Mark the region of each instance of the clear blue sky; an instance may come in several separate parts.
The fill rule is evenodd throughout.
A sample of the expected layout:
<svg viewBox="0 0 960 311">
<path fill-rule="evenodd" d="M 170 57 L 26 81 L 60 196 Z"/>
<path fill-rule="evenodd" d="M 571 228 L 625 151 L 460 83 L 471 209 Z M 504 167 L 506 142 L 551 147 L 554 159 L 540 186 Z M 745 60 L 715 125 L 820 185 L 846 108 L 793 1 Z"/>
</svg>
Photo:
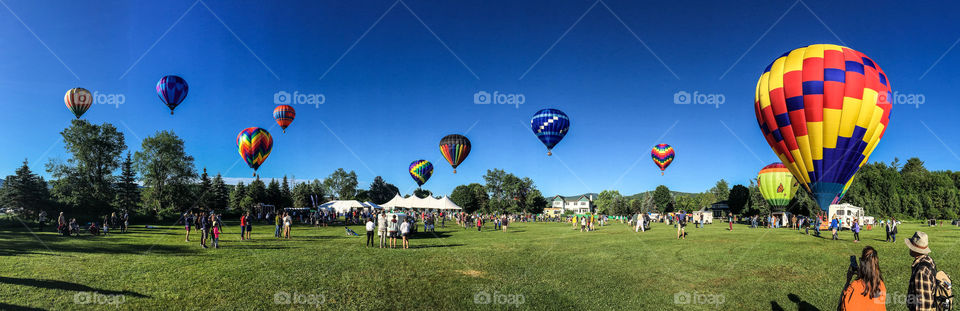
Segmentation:
<svg viewBox="0 0 960 311">
<path fill-rule="evenodd" d="M 160 130 L 172 130 L 182 137 L 197 166 L 232 177 L 249 177 L 251 172 L 238 156 L 234 140 L 241 128 L 258 126 L 270 129 L 275 141 L 273 152 L 260 171 L 262 177 L 323 178 L 339 167 L 355 170 L 364 186 L 380 174 L 407 194 L 416 185 L 405 170 L 411 161 L 422 158 L 435 163 L 435 173 L 425 188 L 446 195 L 457 185 L 480 181 L 486 169 L 499 168 L 534 179 L 545 195 L 573 194 L 614 188 L 631 195 L 663 184 L 680 191 L 703 191 L 722 177 L 733 183 L 747 183 L 763 165 L 778 161 L 761 136 L 753 112 L 754 88 L 759 74 L 770 61 L 790 49 L 814 43 L 840 44 L 862 51 L 880 64 L 900 94 L 922 94 L 925 102 L 917 107 L 899 103 L 893 107 L 890 127 L 871 161 L 920 156 L 930 169 L 958 169 L 960 142 L 956 137 L 957 90 L 960 49 L 952 50 L 960 37 L 956 3 L 930 4 L 896 1 L 760 1 L 743 6 L 699 1 L 442 1 L 222 1 L 102 2 L 6 0 L 0 10 L 0 91 L 2 95 L 0 173 L 10 175 L 25 157 L 38 172 L 50 158 L 66 158 L 58 133 L 74 118 L 62 104 L 65 90 L 78 86 L 102 93 L 124 94 L 126 102 L 120 106 L 96 105 L 83 117 L 94 123 L 111 122 L 123 131 L 132 152 L 140 149 L 140 140 Z M 560 108 L 572 118 L 571 131 L 550 158 L 528 127 L 531 114 L 544 107 Z M 322 106 L 296 105 L 297 119 L 284 135 L 272 120 L 273 95 L 280 90 L 324 94 Z M 189 96 L 172 117 L 156 96 L 154 83 L 165 74 L 181 74 L 190 84 Z M 454 175 L 436 146 L 445 134 L 466 132 L 474 151 Z M 474 105 L 473 94 L 480 91 L 524 94 L 524 105 Z M 661 142 L 673 145 L 678 155 L 663 177 L 649 158 L 650 146 Z M 726 102 L 719 106 L 673 104 L 677 91 L 723 94 Z"/>
</svg>

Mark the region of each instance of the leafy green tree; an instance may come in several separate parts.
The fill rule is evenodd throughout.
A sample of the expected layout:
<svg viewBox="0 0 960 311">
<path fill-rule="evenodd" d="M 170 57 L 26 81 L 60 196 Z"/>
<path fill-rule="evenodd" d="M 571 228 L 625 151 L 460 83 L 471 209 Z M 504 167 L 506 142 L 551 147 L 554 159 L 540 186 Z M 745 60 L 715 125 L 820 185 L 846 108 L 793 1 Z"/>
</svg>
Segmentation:
<svg viewBox="0 0 960 311">
<path fill-rule="evenodd" d="M 465 213 L 473 213 L 482 210 L 489 198 L 484 186 L 478 183 L 472 183 L 470 184 L 457 186 L 451 193 L 450 198 L 453 202 L 462 208 Z"/>
<path fill-rule="evenodd" d="M 21 167 L 16 170 L 15 175 L 11 175 L 6 177 L 2 188 L 0 188 L 0 206 L 8 208 L 12 208 L 19 213 L 31 218 L 39 214 L 40 210 L 45 210 L 49 208 L 50 195 L 48 191 L 47 184 L 43 178 L 33 173 L 28 166 L 28 161 L 24 160 Z"/>
<path fill-rule="evenodd" d="M 156 216 L 176 214 L 194 205 L 195 201 L 191 195 L 190 186 L 197 175 L 194 166 L 194 158 L 186 153 L 184 147 L 184 142 L 173 132 L 164 130 L 144 139 L 141 146 L 141 150 L 134 154 L 134 161 L 142 181 L 149 188 L 144 192 L 146 204 Z"/>
<path fill-rule="evenodd" d="M 716 184 L 710 191 L 714 196 L 717 201 L 721 201 L 728 200 L 730 192 L 729 184 L 724 179 L 720 179 Z"/>
<path fill-rule="evenodd" d="M 371 202 L 378 204 L 384 204 L 390 200 L 399 193 L 399 191 L 396 186 L 388 183 L 380 176 L 376 176 L 373 181 L 370 185 L 367 194 Z"/>
<path fill-rule="evenodd" d="M 673 196 L 669 188 L 663 185 L 659 185 L 655 190 L 652 197 L 657 210 L 664 212 L 674 212 L 673 200 Z"/>
<path fill-rule="evenodd" d="M 744 213 L 744 209 L 750 204 L 750 192 L 748 188 L 742 185 L 736 184 L 730 191 L 728 201 L 728 205 L 730 208 L 731 212 L 737 215 L 741 215 Z"/>
<path fill-rule="evenodd" d="M 418 188 L 413 191 L 413 193 L 414 195 L 419 198 L 426 198 L 431 196 L 432 194 L 432 192 L 428 190 L 419 188 Z"/>
<path fill-rule="evenodd" d="M 223 209 L 227 208 L 230 204 L 229 197 L 229 191 L 220 173 L 218 173 L 214 178 L 212 182 L 211 199 L 211 207 L 215 209 Z"/>
<path fill-rule="evenodd" d="M 339 168 L 326 178 L 323 183 L 326 191 L 325 192 L 335 196 L 338 200 L 346 200 L 353 199 L 356 193 L 356 189 L 358 184 L 357 176 L 355 172 L 351 170 L 348 174 L 343 168 Z"/>
<path fill-rule="evenodd" d="M 121 164 L 121 174 L 118 181 L 115 201 L 114 205 L 121 210 L 133 210 L 139 207 L 141 197 L 131 154 L 128 152 L 124 160 Z"/>
<path fill-rule="evenodd" d="M 84 120 L 73 120 L 70 126 L 61 132 L 66 151 L 72 156 L 63 163 L 52 160 L 48 163 L 46 169 L 55 180 L 53 184 L 53 195 L 61 203 L 79 212 L 95 215 L 103 214 L 112 210 L 112 204 L 115 198 L 115 186 L 116 178 L 112 173 L 120 167 L 120 156 L 127 147 L 124 141 L 124 135 L 111 124 L 94 125 Z"/>
<path fill-rule="evenodd" d="M 619 215 L 624 210 L 621 206 L 625 205 L 626 203 L 623 196 L 616 190 L 604 190 L 599 193 L 595 203 L 600 214 L 613 215 Z"/>
<path fill-rule="evenodd" d="M 246 192 L 246 187 L 242 181 L 239 181 L 232 191 L 230 193 L 230 207 L 235 210 L 245 211 L 247 208 L 244 204 L 243 200 L 247 197 Z"/>
</svg>

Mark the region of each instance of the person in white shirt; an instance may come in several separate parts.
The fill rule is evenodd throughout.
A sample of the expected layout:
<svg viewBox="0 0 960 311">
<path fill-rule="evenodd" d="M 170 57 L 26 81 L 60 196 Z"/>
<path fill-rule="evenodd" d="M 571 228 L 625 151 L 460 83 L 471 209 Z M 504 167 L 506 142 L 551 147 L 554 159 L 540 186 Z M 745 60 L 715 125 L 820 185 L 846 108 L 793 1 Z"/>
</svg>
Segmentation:
<svg viewBox="0 0 960 311">
<path fill-rule="evenodd" d="M 366 225 L 367 241 L 365 246 L 373 246 L 374 244 L 374 235 L 375 225 L 372 218 L 368 218 Z"/>
<path fill-rule="evenodd" d="M 381 212 L 377 218 L 379 239 L 379 248 L 384 248 L 384 244 L 386 244 L 387 240 L 387 221 L 385 216 Z"/>
<path fill-rule="evenodd" d="M 400 226 L 400 231 L 402 238 L 402 245 L 403 249 L 407 249 L 409 248 L 409 244 L 408 237 L 410 233 L 410 222 L 406 221 L 404 221 Z"/>
</svg>

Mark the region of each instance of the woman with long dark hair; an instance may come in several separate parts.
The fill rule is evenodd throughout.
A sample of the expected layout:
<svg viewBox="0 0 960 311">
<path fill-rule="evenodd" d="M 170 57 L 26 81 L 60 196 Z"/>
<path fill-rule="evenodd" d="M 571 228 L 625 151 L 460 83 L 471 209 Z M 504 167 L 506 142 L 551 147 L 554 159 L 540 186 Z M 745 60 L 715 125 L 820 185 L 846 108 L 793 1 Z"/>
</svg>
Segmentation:
<svg viewBox="0 0 960 311">
<path fill-rule="evenodd" d="M 885 306 L 886 298 L 886 291 L 881 272 L 879 262 L 877 251 L 870 246 L 866 246 L 863 250 L 860 258 L 855 266 L 851 264 L 847 274 L 847 282 L 838 306 L 838 310 L 886 310 Z M 857 276 L 856 280 L 851 281 L 853 275 Z"/>
</svg>

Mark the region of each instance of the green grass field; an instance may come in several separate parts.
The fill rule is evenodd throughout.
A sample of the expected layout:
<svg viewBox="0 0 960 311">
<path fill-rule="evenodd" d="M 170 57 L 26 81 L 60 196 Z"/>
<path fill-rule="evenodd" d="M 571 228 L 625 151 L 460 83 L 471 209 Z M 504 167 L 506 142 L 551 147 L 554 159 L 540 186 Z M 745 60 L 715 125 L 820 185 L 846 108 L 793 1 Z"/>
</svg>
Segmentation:
<svg viewBox="0 0 960 311">
<path fill-rule="evenodd" d="M 835 310 L 850 255 L 859 255 L 862 246 L 871 245 L 879 250 L 882 271 L 891 299 L 905 294 L 911 260 L 902 242 L 885 243 L 883 230 L 864 231 L 861 243 L 853 243 L 849 231 L 841 234 L 842 242 L 818 238 L 787 229 L 751 229 L 739 224 L 731 233 L 718 223 L 699 230 L 690 226 L 686 241 L 676 241 L 673 227 L 654 223 L 651 231 L 640 234 L 617 222 L 587 233 L 571 230 L 571 225 L 554 223 L 513 223 L 510 232 L 468 231 L 448 224 L 447 228 L 415 237 L 409 250 L 364 248 L 364 237 L 346 237 L 341 225 L 325 228 L 295 227 L 293 241 L 274 240 L 272 225 L 254 226 L 254 241 L 239 241 L 239 227 L 228 226 L 219 249 L 201 249 L 197 242 L 184 243 L 183 227 L 169 225 L 149 230 L 138 224 L 129 233 L 97 237 L 64 238 L 48 232 L 34 234 L 24 228 L 0 230 L 0 309 L 98 309 L 187 310 L 340 309 L 371 310 L 396 309 L 449 310 L 455 309 L 634 310 Z M 919 229 L 930 233 L 932 255 L 941 269 L 960 276 L 960 231 L 955 227 L 929 228 L 904 223 L 898 238 L 903 239 Z M 904 305 L 888 300 L 888 310 L 904 310 Z M 695 299 L 689 304 L 675 304 L 687 296 Z M 363 234 L 359 225 L 350 228 Z"/>
</svg>

